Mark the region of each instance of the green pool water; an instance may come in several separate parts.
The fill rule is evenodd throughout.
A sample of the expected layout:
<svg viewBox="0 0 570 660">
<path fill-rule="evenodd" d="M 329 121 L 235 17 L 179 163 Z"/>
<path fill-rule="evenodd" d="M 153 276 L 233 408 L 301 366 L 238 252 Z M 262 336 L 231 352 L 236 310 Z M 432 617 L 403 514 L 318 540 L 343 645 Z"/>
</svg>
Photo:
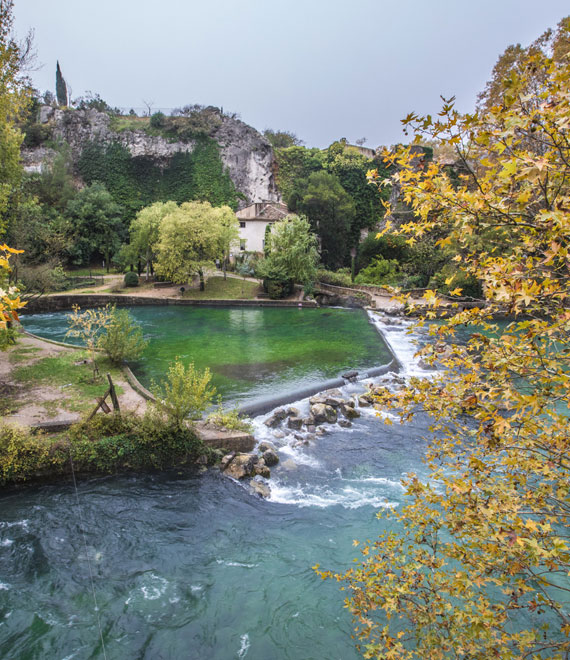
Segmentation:
<svg viewBox="0 0 570 660">
<path fill-rule="evenodd" d="M 150 306 L 129 308 L 130 313 L 142 327 L 149 344 L 142 358 L 131 366 L 138 377 L 145 386 L 162 378 L 170 362 L 178 356 L 185 363 L 193 362 L 199 369 L 210 368 L 213 382 L 225 401 L 241 404 L 281 395 L 315 385 L 324 380 L 336 377 L 348 369 L 360 370 L 389 363 L 393 356 L 363 310 L 336 309 L 217 307 L 178 307 Z M 67 315 L 63 312 L 25 316 L 23 323 L 29 331 L 48 338 L 64 339 L 67 328 Z"/>
</svg>

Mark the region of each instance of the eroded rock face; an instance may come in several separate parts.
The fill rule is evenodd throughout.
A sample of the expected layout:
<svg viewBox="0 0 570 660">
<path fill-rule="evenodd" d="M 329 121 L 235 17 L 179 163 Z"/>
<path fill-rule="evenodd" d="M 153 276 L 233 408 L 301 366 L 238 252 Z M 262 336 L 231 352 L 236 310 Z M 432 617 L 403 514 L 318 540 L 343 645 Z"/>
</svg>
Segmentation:
<svg viewBox="0 0 570 660">
<path fill-rule="evenodd" d="M 133 130 L 116 132 L 111 129 L 111 117 L 106 113 L 91 109 L 80 110 L 52 108 L 48 106 L 41 106 L 39 114 L 40 123 L 52 126 L 52 139 L 66 142 L 70 145 L 73 159 L 76 163 L 86 142 L 119 143 L 126 147 L 133 157 L 144 156 L 163 161 L 180 152 L 193 152 L 196 142 L 170 142 L 162 136 L 152 136 L 141 130 Z M 220 115 L 220 122 L 210 135 L 219 145 L 221 158 L 237 190 L 246 197 L 240 201 L 240 208 L 255 202 L 281 200 L 274 178 L 274 157 L 271 145 L 256 129 L 231 116 Z M 40 171 L 43 163 L 52 159 L 56 153 L 41 147 L 36 149 L 28 149 L 23 152 L 24 167 L 28 172 Z"/>
</svg>

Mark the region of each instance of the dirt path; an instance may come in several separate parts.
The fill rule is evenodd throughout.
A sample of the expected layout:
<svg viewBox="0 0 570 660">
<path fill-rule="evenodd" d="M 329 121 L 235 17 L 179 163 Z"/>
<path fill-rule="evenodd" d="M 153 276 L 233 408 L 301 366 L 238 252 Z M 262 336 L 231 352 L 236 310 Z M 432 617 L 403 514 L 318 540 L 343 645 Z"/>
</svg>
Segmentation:
<svg viewBox="0 0 570 660">
<path fill-rule="evenodd" d="M 15 375 L 17 370 L 22 367 L 29 367 L 47 358 L 57 357 L 65 354 L 76 353 L 75 349 L 57 345 L 25 334 L 20 334 L 16 345 L 11 347 L 5 352 L 0 353 L 0 423 L 4 422 L 26 426 L 44 422 L 77 421 L 82 417 L 80 412 L 70 409 L 70 392 L 67 388 L 72 384 L 56 382 L 46 383 L 44 379 L 36 383 L 23 383 Z M 119 395 L 120 410 L 143 412 L 146 405 L 145 399 L 134 390 L 121 372 L 116 372 L 114 383 L 123 390 Z M 96 399 L 85 400 L 86 407 L 96 406 Z M 100 396 L 106 387 L 102 383 Z M 85 368 L 82 362 L 77 368 Z"/>
</svg>

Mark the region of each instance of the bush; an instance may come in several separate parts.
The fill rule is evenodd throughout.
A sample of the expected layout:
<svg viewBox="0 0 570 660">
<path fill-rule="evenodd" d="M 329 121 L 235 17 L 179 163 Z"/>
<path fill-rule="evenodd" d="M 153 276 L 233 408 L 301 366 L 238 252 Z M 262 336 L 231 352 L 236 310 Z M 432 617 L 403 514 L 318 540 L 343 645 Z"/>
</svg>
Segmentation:
<svg viewBox="0 0 570 660">
<path fill-rule="evenodd" d="M 336 272 L 323 269 L 318 269 L 316 276 L 318 281 L 335 286 L 341 286 L 350 287 L 352 283 L 350 274 L 347 269 L 340 269 Z"/>
<path fill-rule="evenodd" d="M 475 298 L 483 298 L 483 292 L 481 283 L 472 275 L 458 269 L 453 265 L 447 265 L 433 276 L 429 283 L 430 288 L 437 289 L 440 293 L 447 294 L 452 290 L 459 288 L 462 290 L 460 295 Z M 446 284 L 446 280 L 449 281 L 450 276 L 453 276 L 453 280 Z"/>
<path fill-rule="evenodd" d="M 150 126 L 153 128 L 160 128 L 164 126 L 166 118 L 164 114 L 159 111 L 155 113 L 150 117 Z"/>
<path fill-rule="evenodd" d="M 138 286 L 139 282 L 138 274 L 133 271 L 130 271 L 125 274 L 124 279 L 124 283 L 125 287 L 134 287 Z"/>
<path fill-rule="evenodd" d="M 43 293 L 65 290 L 68 286 L 67 277 L 60 264 L 56 262 L 50 262 L 37 266 L 33 266 L 26 264 L 20 264 L 18 268 L 18 277 L 21 288 L 28 292 Z"/>
<path fill-rule="evenodd" d="M 169 367 L 166 379 L 159 384 L 153 383 L 151 391 L 156 398 L 154 408 L 160 413 L 165 416 L 170 424 L 178 428 L 183 427 L 184 423 L 188 418 L 193 419 L 199 418 L 209 405 L 216 391 L 214 387 L 210 387 L 211 374 L 208 368 L 201 372 L 195 369 L 194 364 L 190 363 L 187 368 L 178 358 Z"/>
<path fill-rule="evenodd" d="M 294 280 L 275 277 L 266 277 L 263 281 L 263 289 L 268 294 L 271 299 L 281 299 L 286 297 L 292 293 L 294 289 Z"/>
<path fill-rule="evenodd" d="M 237 408 L 230 410 L 224 410 L 222 404 L 221 400 L 219 400 L 218 407 L 216 411 L 210 414 L 207 418 L 207 423 L 219 428 L 235 431 L 241 431 L 250 433 L 253 431 L 253 427 L 250 421 L 241 418 Z"/>
<path fill-rule="evenodd" d="M 213 452 L 205 446 L 190 428 L 170 426 L 152 415 L 146 415 L 142 418 L 128 414 L 97 415 L 89 421 L 84 421 L 72 426 L 65 435 L 49 436 L 31 433 L 28 429 L 0 424 L 0 485 L 12 484 L 66 474 L 70 472 L 70 456 L 76 472 L 95 473 L 114 473 L 120 470 L 160 469 L 192 463 L 201 455 L 213 456 Z"/>
<path fill-rule="evenodd" d="M 127 310 L 118 310 L 114 306 L 110 308 L 109 320 L 105 327 L 104 333 L 100 335 L 97 341 L 97 347 L 104 352 L 109 359 L 115 364 L 119 364 L 126 360 L 134 360 L 138 359 L 148 344 L 148 341 L 143 338 L 142 329 L 137 324 L 133 323 L 132 317 Z"/>
<path fill-rule="evenodd" d="M 359 273 L 355 280 L 356 284 L 389 285 L 395 285 L 401 278 L 398 261 L 394 259 L 389 260 L 379 257 L 374 259 L 370 265 Z"/>
</svg>

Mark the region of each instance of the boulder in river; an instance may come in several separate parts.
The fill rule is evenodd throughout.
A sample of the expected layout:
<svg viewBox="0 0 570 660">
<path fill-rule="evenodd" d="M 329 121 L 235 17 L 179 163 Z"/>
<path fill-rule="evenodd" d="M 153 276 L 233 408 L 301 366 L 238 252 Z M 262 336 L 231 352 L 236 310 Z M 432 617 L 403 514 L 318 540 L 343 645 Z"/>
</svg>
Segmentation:
<svg viewBox="0 0 570 660">
<path fill-rule="evenodd" d="M 340 409 L 340 410 L 344 416 L 348 419 L 353 419 L 359 417 L 360 417 L 360 412 L 354 408 L 354 407 L 347 404 L 343 404 Z"/>
<path fill-rule="evenodd" d="M 346 419 L 340 419 L 338 422 L 341 427 L 345 428 L 349 428 L 352 426 L 352 422 Z"/>
<path fill-rule="evenodd" d="M 369 407 L 372 405 L 373 401 L 372 396 L 369 394 L 362 394 L 358 396 L 358 403 L 360 407 Z"/>
<path fill-rule="evenodd" d="M 236 454 L 232 460 L 226 466 L 223 471 L 224 474 L 236 479 L 242 479 L 250 476 L 254 476 L 255 472 L 255 468 L 259 460 L 258 455 L 245 453 L 243 454 Z"/>
<path fill-rule="evenodd" d="M 278 409 L 273 412 L 273 414 L 265 421 L 265 425 L 273 428 L 279 425 L 287 416 L 287 412 L 283 409 Z"/>
<path fill-rule="evenodd" d="M 299 430 L 300 430 L 303 424 L 303 420 L 301 417 L 295 416 L 291 416 L 288 420 L 288 424 L 287 424 L 290 429 Z"/>
<path fill-rule="evenodd" d="M 324 404 L 319 403 L 311 406 L 311 414 L 315 421 L 315 424 L 330 423 L 335 423 L 337 420 L 337 414 L 335 409 L 331 406 Z"/>
<path fill-rule="evenodd" d="M 298 417 L 300 414 L 299 410 L 297 408 L 293 407 L 289 407 L 286 412 L 287 416 L 290 417 Z"/>
<path fill-rule="evenodd" d="M 271 467 L 275 465 L 279 462 L 279 457 L 275 450 L 268 449 L 263 452 L 262 458 L 264 462 L 267 466 Z"/>
<path fill-rule="evenodd" d="M 271 475 L 270 469 L 266 464 L 263 458 L 260 458 L 254 467 L 254 471 L 255 475 L 259 475 L 260 476 L 269 479 Z"/>
</svg>

